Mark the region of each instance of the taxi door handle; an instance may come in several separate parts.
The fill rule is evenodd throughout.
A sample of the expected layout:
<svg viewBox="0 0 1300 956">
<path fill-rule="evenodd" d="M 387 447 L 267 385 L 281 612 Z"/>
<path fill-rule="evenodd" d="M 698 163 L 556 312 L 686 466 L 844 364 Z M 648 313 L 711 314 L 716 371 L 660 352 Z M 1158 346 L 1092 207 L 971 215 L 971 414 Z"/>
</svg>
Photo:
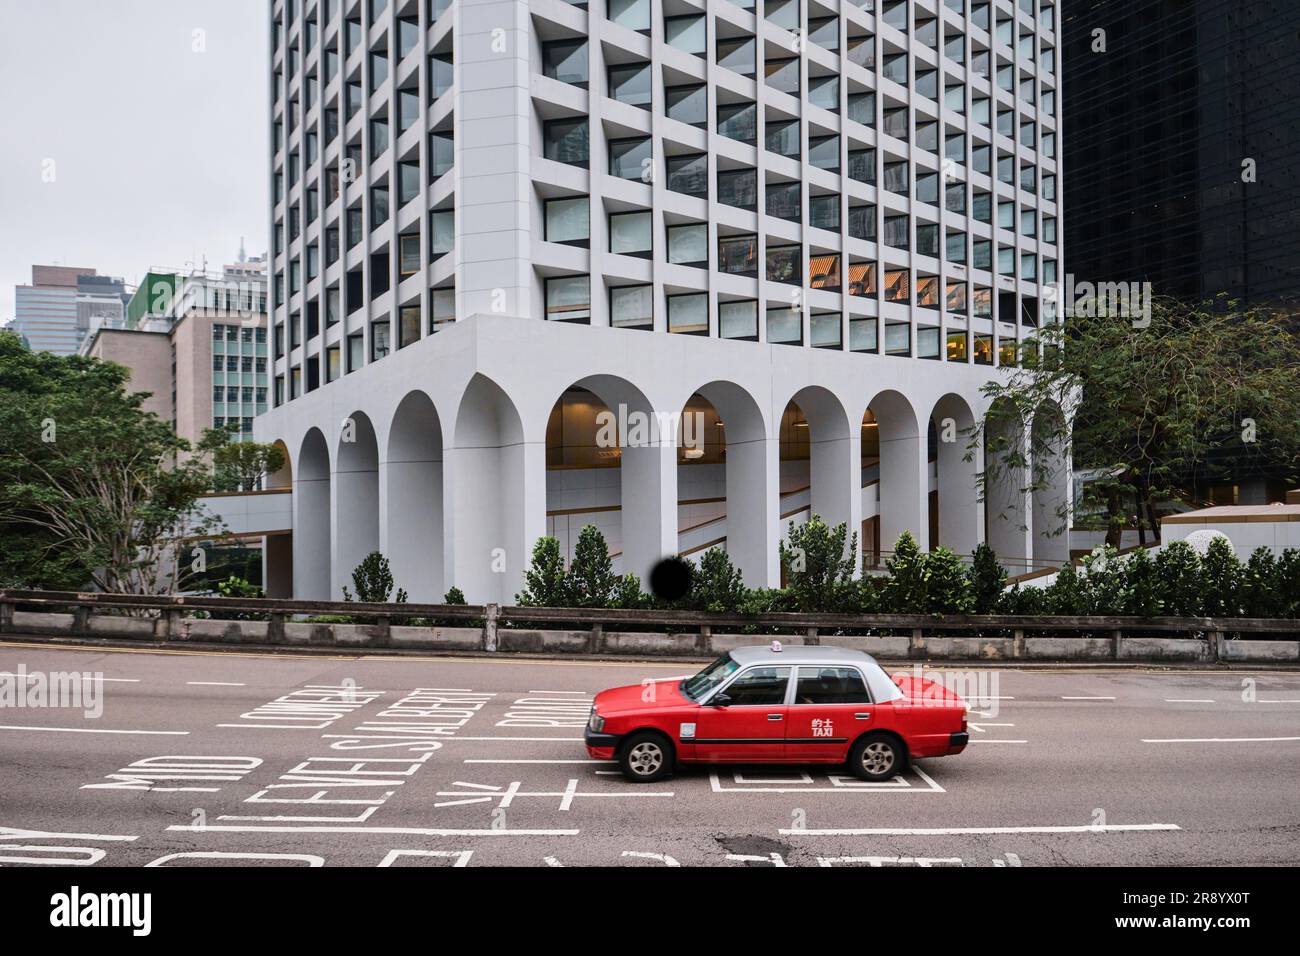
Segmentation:
<svg viewBox="0 0 1300 956">
<path fill-rule="evenodd" d="M 770 721 L 777 721 L 782 719 L 783 715 L 778 713 L 776 714 L 768 714 L 766 718 Z"/>
<path fill-rule="evenodd" d="M 868 711 L 863 713 L 855 713 L 854 715 L 855 719 L 861 720 L 865 720 L 870 719 L 871 715 Z"/>
</svg>

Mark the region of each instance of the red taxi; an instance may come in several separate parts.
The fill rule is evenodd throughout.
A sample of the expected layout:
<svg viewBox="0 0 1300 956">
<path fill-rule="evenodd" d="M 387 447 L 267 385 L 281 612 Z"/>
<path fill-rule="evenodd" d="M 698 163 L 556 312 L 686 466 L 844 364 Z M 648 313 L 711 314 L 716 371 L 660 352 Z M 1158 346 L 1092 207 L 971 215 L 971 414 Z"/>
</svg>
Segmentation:
<svg viewBox="0 0 1300 956">
<path fill-rule="evenodd" d="M 734 763 L 845 764 L 860 780 L 881 781 L 894 777 L 911 759 L 959 754 L 968 743 L 965 701 L 930 679 L 905 675 L 889 676 L 869 654 L 830 646 L 782 646 L 775 641 L 771 646 L 743 647 L 722 655 L 693 677 L 613 688 L 597 694 L 584 737 L 589 755 L 598 759 L 616 759 L 628 780 L 649 783 L 670 774 L 678 763 Z"/>
</svg>

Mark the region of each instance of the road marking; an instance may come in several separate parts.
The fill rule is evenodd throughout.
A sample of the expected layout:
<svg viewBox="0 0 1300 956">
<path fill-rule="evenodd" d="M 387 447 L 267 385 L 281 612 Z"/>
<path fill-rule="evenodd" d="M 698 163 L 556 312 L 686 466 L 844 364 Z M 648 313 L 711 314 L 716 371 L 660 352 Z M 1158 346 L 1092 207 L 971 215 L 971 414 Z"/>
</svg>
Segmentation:
<svg viewBox="0 0 1300 956">
<path fill-rule="evenodd" d="M 238 687 L 243 687 L 247 684 L 235 682 L 196 681 L 186 681 L 187 685 L 194 686 L 215 686 Z"/>
<path fill-rule="evenodd" d="M 1145 743 L 1210 743 L 1233 742 L 1277 742 L 1300 741 L 1300 736 L 1285 736 L 1287 737 L 1221 738 L 1176 738 L 1154 739 L 1141 739 Z"/>
<path fill-rule="evenodd" d="M 1117 698 L 1113 696 L 1061 696 L 1060 700 L 1071 701 L 1112 701 Z"/>
<path fill-rule="evenodd" d="M 482 742 L 493 741 L 549 741 L 572 742 L 580 742 L 584 739 L 575 737 L 539 736 L 458 736 L 444 738 L 449 741 L 453 740 Z"/>
<path fill-rule="evenodd" d="M 978 835 L 1056 833 L 1144 832 L 1182 830 L 1176 824 L 1154 823 L 1154 824 L 1002 827 L 909 828 L 834 828 L 820 829 L 782 828 L 778 832 L 783 835 L 848 836 L 912 836 L 935 835 Z"/>
<path fill-rule="evenodd" d="M 613 760 L 603 760 L 591 758 L 557 759 L 535 759 L 529 758 L 513 759 L 467 758 L 462 761 L 469 764 L 586 764 L 590 763 L 601 764 L 615 763 Z"/>
<path fill-rule="evenodd" d="M 1260 699 L 1257 703 L 1300 703 L 1300 699 Z"/>
<path fill-rule="evenodd" d="M 140 836 L 132 835 L 115 835 L 75 833 L 50 832 L 0 826 L 0 838 L 37 839 L 55 839 L 130 842 L 138 840 Z"/>
<path fill-rule="evenodd" d="M 39 675 L 35 673 L 29 673 L 24 675 L 20 675 L 12 672 L 0 672 L 0 677 L 15 679 L 22 676 L 28 679 L 34 679 Z M 123 682 L 140 683 L 141 679 L 114 678 L 106 677 L 98 677 L 95 679 L 105 682 Z"/>
<path fill-rule="evenodd" d="M 1211 699 L 1164 699 L 1165 702 L 1174 703 L 1215 703 L 1215 700 Z"/>
<path fill-rule="evenodd" d="M 833 786 L 775 786 L 762 784 L 753 786 L 724 786 L 717 772 L 710 773 L 711 790 L 715 793 L 881 793 L 889 792 L 919 793 L 942 793 L 947 792 L 936 781 L 918 766 L 914 764 L 907 769 L 926 782 L 926 787 L 917 787 L 901 774 L 880 782 L 861 781 L 827 773 L 827 778 Z M 741 773 L 732 771 L 733 782 L 741 783 Z M 809 776 L 801 772 L 800 777 Z"/>
<path fill-rule="evenodd" d="M 206 824 L 198 826 L 186 825 L 170 825 L 167 830 L 177 832 L 264 832 L 287 833 L 320 833 L 384 835 L 455 836 L 482 836 L 489 837 L 512 836 L 574 836 L 580 834 L 578 829 L 477 829 L 421 828 L 367 826 L 362 827 L 340 826 L 239 826 Z"/>
<path fill-rule="evenodd" d="M 188 731 L 127 730 L 119 729 L 99 729 L 8 725 L 0 725 L 0 730 L 35 731 L 85 733 L 100 734 L 137 735 L 189 735 Z"/>
</svg>

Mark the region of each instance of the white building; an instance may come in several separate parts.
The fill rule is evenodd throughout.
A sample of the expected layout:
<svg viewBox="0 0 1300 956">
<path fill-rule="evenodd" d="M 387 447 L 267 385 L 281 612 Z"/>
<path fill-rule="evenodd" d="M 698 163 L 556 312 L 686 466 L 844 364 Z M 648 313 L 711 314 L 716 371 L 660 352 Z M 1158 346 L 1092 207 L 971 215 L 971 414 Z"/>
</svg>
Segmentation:
<svg viewBox="0 0 1300 956">
<path fill-rule="evenodd" d="M 334 598 L 366 552 L 383 550 L 412 600 L 437 600 L 453 584 L 474 601 L 512 601 L 536 538 L 554 533 L 568 548 L 582 523 L 601 526 L 619 568 L 643 575 L 662 556 L 724 546 L 752 586 L 778 584 L 777 540 L 811 511 L 858 532 L 871 561 L 904 530 L 967 555 L 986 539 L 1013 569 L 1066 560 L 1067 537 L 1045 532 L 1069 494 L 1066 468 L 1055 491 L 1031 494 L 1009 480 L 981 504 L 962 431 L 986 411 L 981 387 L 1049 311 L 1040 304 L 1059 263 L 1057 4 L 1006 0 L 750 0 L 276 0 L 273 4 L 273 408 L 255 422 L 258 439 L 283 441 L 292 464 L 277 480 L 291 491 L 294 596 Z M 606 409 L 634 422 L 638 412 L 668 425 L 655 441 L 600 441 L 597 415 Z"/>
</svg>

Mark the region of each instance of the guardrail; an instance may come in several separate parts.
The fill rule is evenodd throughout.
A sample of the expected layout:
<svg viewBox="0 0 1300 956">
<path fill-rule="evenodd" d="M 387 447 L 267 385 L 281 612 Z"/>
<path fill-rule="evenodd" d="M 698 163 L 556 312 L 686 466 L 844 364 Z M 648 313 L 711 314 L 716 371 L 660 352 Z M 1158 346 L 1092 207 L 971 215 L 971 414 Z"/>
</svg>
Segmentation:
<svg viewBox="0 0 1300 956">
<path fill-rule="evenodd" d="M 1105 660 L 1300 661 L 1300 619 L 963 615 L 774 613 L 753 615 L 667 610 L 635 610 L 431 604 L 386 604 L 193 596 L 146 596 L 77 592 L 0 590 L 0 632 L 187 642 L 458 650 L 706 656 L 740 645 L 765 642 L 773 634 L 790 643 L 852 645 L 891 658 Z M 313 617 L 345 617 L 366 623 L 314 623 Z"/>
</svg>

